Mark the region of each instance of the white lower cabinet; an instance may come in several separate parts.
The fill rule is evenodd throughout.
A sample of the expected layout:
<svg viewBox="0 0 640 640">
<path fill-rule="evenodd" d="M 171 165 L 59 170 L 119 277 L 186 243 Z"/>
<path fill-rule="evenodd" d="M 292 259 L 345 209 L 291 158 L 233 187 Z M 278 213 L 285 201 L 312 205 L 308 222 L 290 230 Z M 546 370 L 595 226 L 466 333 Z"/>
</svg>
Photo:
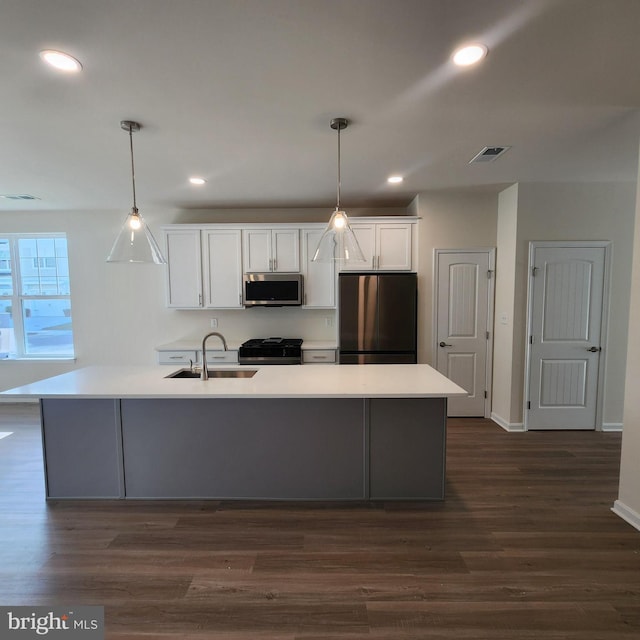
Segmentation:
<svg viewBox="0 0 640 640">
<path fill-rule="evenodd" d="M 312 349 L 310 350 L 303 350 L 302 355 L 303 362 L 308 364 L 313 363 L 336 364 L 336 351 L 332 349 L 328 349 L 320 350 Z"/>
<path fill-rule="evenodd" d="M 194 350 L 168 350 L 164 351 L 158 351 L 158 364 L 184 364 L 188 365 L 191 363 L 196 363 L 198 359 L 198 352 Z"/>
<path fill-rule="evenodd" d="M 238 350 L 218 351 L 211 351 L 207 348 L 207 365 L 218 364 L 238 364 Z M 198 352 L 198 354 L 201 359 L 201 352 Z"/>
<path fill-rule="evenodd" d="M 194 350 L 180 350 L 162 349 L 158 351 L 158 364 L 184 365 L 189 366 L 192 364 L 201 364 L 202 357 L 202 353 L 200 349 Z M 208 365 L 221 364 L 238 364 L 238 350 L 211 350 L 207 349 L 207 361 Z"/>
<path fill-rule="evenodd" d="M 302 252 L 304 299 L 304 308 L 336 308 L 336 282 L 335 263 L 312 262 L 319 241 L 324 231 L 324 228 L 319 229 L 302 229 Z"/>
</svg>

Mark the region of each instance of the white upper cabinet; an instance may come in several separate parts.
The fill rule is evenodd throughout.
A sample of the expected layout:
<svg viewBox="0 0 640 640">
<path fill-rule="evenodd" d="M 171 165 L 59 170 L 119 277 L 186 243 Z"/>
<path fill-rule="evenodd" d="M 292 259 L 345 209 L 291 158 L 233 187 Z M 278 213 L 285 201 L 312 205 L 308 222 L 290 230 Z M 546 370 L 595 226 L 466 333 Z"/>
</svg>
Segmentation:
<svg viewBox="0 0 640 640">
<path fill-rule="evenodd" d="M 300 272 L 299 229 L 282 229 L 248 228 L 243 230 L 243 253 L 244 269 L 245 273 L 260 272 Z"/>
<path fill-rule="evenodd" d="M 166 281 L 167 306 L 178 308 L 201 308 L 203 304 L 202 287 L 202 271 L 200 229 L 173 229 L 165 231 L 165 244 L 167 260 L 166 271 L 167 276 Z"/>
<path fill-rule="evenodd" d="M 336 308 L 336 275 L 337 267 L 335 263 L 313 263 L 312 259 L 325 225 L 320 223 L 291 225 L 223 224 L 176 224 L 163 227 L 167 261 L 166 270 L 166 298 L 168 307 L 183 309 L 234 309 L 243 307 L 243 273 L 268 272 L 302 273 L 304 277 L 304 308 Z M 406 271 L 417 270 L 417 233 L 413 232 L 417 219 L 407 217 L 398 221 L 387 217 L 378 221 L 371 218 L 359 220 L 352 225 L 367 262 L 340 266 L 343 271 L 391 270 Z"/>
<path fill-rule="evenodd" d="M 242 252 L 241 229 L 204 229 L 202 233 L 203 252 L 204 286 L 205 295 L 204 306 L 208 308 L 242 308 Z"/>
<path fill-rule="evenodd" d="M 336 300 L 335 263 L 312 262 L 312 260 L 325 227 L 316 229 L 302 229 L 302 258 L 304 282 L 304 308 L 335 308 Z"/>
<path fill-rule="evenodd" d="M 364 263 L 341 264 L 341 271 L 365 271 L 370 270 L 393 271 L 409 271 L 416 270 L 413 266 L 413 232 L 414 224 L 409 222 L 379 222 L 369 223 L 351 222 L 351 226 L 359 243 L 365 258 Z"/>
<path fill-rule="evenodd" d="M 376 261 L 375 268 L 379 270 L 412 270 L 412 235 L 413 225 L 402 223 L 382 223 L 377 225 L 376 244 Z"/>
</svg>

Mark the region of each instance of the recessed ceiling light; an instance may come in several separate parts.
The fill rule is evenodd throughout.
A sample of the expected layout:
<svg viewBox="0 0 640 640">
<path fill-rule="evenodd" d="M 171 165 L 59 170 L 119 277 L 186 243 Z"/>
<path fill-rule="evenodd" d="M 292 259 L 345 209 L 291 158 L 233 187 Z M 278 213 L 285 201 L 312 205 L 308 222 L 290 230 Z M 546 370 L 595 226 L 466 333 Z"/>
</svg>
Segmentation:
<svg viewBox="0 0 640 640">
<path fill-rule="evenodd" d="M 196 185 L 202 185 L 206 183 L 206 179 L 199 177 L 192 177 L 188 179 L 190 183 Z"/>
<path fill-rule="evenodd" d="M 59 70 L 67 72 L 79 72 L 82 68 L 81 63 L 75 58 L 66 53 L 54 50 L 42 50 L 40 54 L 41 59 L 51 66 Z"/>
<path fill-rule="evenodd" d="M 395 176 L 390 176 L 387 180 L 387 182 L 393 184 L 397 184 L 403 182 L 403 178 L 402 176 L 394 175 Z"/>
<path fill-rule="evenodd" d="M 466 45 L 456 50 L 452 57 L 454 64 L 461 66 L 467 66 L 472 65 L 480 61 L 487 55 L 488 51 L 487 47 L 482 44 L 474 44 Z"/>
</svg>

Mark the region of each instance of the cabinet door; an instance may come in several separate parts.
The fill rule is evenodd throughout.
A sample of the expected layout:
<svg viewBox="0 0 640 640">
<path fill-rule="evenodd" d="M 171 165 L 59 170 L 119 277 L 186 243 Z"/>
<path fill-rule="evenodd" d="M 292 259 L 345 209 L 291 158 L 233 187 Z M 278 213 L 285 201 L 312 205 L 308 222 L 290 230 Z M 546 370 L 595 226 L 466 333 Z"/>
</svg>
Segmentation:
<svg viewBox="0 0 640 640">
<path fill-rule="evenodd" d="M 167 306 L 177 308 L 202 308 L 202 278 L 200 232 L 197 228 L 184 230 L 170 230 L 165 233 L 167 263 L 166 268 L 166 282 Z"/>
<path fill-rule="evenodd" d="M 359 244 L 366 262 L 340 263 L 340 271 L 364 271 L 373 269 L 375 252 L 375 233 L 376 229 L 374 224 L 351 223 L 351 227 Z"/>
<path fill-rule="evenodd" d="M 297 229 L 274 229 L 272 232 L 272 271 L 281 272 L 300 272 L 299 240 L 299 233 Z"/>
<path fill-rule="evenodd" d="M 242 231 L 243 245 L 243 253 L 244 271 L 248 273 L 253 272 L 267 272 L 271 271 L 272 258 L 271 245 L 271 229 L 247 229 Z"/>
<path fill-rule="evenodd" d="M 205 282 L 205 306 L 209 308 L 240 308 L 242 304 L 242 252 L 241 231 L 237 229 L 217 229 L 203 231 Z"/>
<path fill-rule="evenodd" d="M 302 234 L 302 251 L 304 284 L 304 308 L 335 308 L 336 304 L 335 287 L 335 263 L 312 262 L 312 259 L 324 229 L 303 229 Z"/>
<path fill-rule="evenodd" d="M 412 264 L 412 225 L 404 223 L 382 223 L 377 225 L 376 242 L 376 259 L 375 268 L 381 270 L 411 270 Z"/>
</svg>

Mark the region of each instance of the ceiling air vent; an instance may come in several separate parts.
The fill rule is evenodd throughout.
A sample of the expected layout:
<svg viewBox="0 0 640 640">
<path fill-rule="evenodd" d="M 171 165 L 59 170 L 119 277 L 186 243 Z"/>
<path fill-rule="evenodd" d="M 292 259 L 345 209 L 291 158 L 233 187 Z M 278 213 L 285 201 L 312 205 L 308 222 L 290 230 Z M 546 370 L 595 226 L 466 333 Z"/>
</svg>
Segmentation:
<svg viewBox="0 0 640 640">
<path fill-rule="evenodd" d="M 495 160 L 509 149 L 512 147 L 506 146 L 497 146 L 495 147 L 485 147 L 468 162 L 471 163 L 482 163 L 491 162 Z"/>
<path fill-rule="evenodd" d="M 0 194 L 0 198 L 12 200 L 38 200 L 41 198 L 27 194 Z"/>
</svg>

